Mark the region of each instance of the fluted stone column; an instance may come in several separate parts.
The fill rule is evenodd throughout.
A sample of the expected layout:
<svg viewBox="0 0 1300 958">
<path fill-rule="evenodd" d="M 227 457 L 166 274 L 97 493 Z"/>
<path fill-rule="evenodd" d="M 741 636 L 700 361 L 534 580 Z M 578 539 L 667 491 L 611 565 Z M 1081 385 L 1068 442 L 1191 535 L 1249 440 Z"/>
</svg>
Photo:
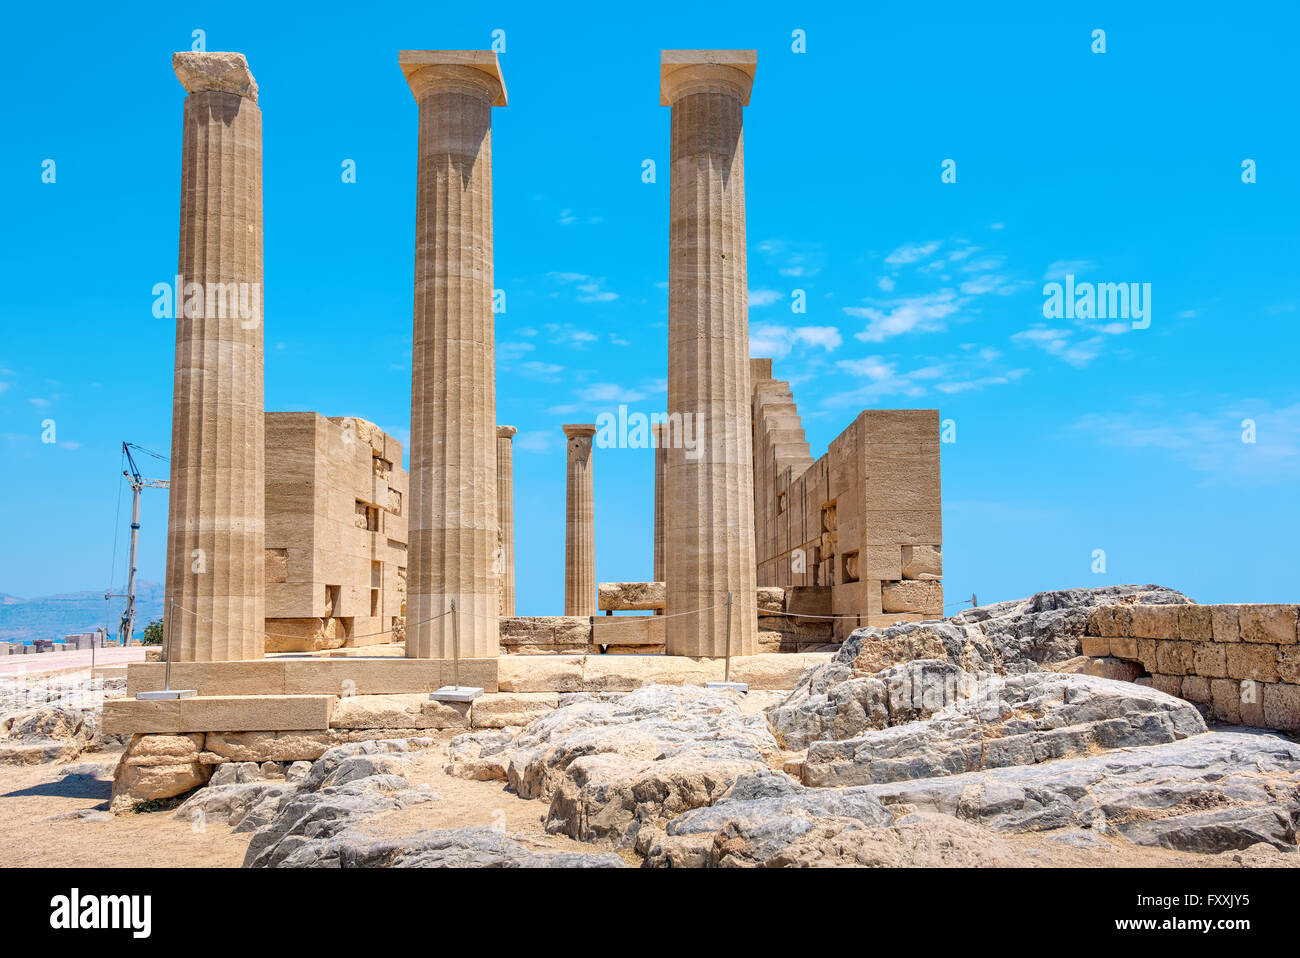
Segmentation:
<svg viewBox="0 0 1300 958">
<path fill-rule="evenodd" d="M 565 616 L 591 616 L 596 614 L 598 606 L 594 558 L 594 506 L 592 461 L 593 443 L 596 427 L 590 424 L 563 426 L 567 441 L 565 588 Z"/>
<path fill-rule="evenodd" d="M 499 653 L 498 609 L 500 600 L 494 557 L 497 545 L 497 477 L 494 364 L 491 108 L 507 103 L 496 54 L 484 51 L 402 51 L 398 60 L 419 106 L 410 478 L 407 657 L 448 658 L 453 654 L 452 618 L 443 614 L 457 601 L 462 657 L 493 657 Z"/>
<path fill-rule="evenodd" d="M 499 566 L 500 615 L 511 617 L 515 616 L 514 528 L 513 523 L 513 482 L 512 441 L 517 432 L 516 427 L 500 424 L 497 428 L 496 454 L 497 458 L 497 499 L 499 542 L 498 562 Z"/>
<path fill-rule="evenodd" d="M 264 473 L 262 132 L 256 85 L 243 54 L 183 52 L 173 55 L 173 69 L 188 94 L 184 104 L 174 390 L 166 576 L 165 626 L 173 661 L 218 661 L 262 658 L 264 651 Z"/>
<path fill-rule="evenodd" d="M 655 450 L 654 455 L 655 471 L 654 475 L 653 580 L 659 582 L 664 581 L 664 546 L 665 540 L 664 517 L 665 475 L 667 455 L 664 423 L 653 423 L 651 429 Z"/>
<path fill-rule="evenodd" d="M 671 106 L 671 150 L 668 409 L 670 428 L 692 423 L 698 443 L 695 449 L 670 436 L 667 461 L 666 650 L 669 654 L 718 657 L 726 652 L 727 592 L 743 607 L 734 609 L 731 654 L 745 655 L 757 652 L 756 594 L 747 313 L 745 206 L 742 107 L 747 104 L 757 62 L 754 51 L 663 51 L 661 58 L 661 104 Z M 681 430 L 682 441 L 691 437 L 689 427 Z"/>
</svg>

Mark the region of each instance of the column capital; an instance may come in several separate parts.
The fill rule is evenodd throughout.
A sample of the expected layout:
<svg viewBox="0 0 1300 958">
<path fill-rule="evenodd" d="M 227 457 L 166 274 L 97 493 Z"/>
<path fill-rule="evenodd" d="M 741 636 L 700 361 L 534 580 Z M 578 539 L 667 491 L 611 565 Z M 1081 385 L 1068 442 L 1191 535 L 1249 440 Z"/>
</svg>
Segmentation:
<svg viewBox="0 0 1300 958">
<path fill-rule="evenodd" d="M 571 439 L 591 437 L 595 435 L 597 428 L 594 424 L 566 424 L 562 427 L 566 437 Z"/>
<path fill-rule="evenodd" d="M 455 87 L 468 88 L 482 95 L 492 106 L 507 106 L 506 90 L 497 55 L 494 51 L 407 51 L 399 51 L 399 65 L 417 101 L 423 94 L 442 87 Z"/>
<path fill-rule="evenodd" d="M 185 51 L 173 53 L 172 61 L 173 70 L 189 95 L 204 92 L 219 92 L 230 93 L 257 102 L 258 88 L 243 54 L 235 52 L 210 52 Z"/>
<path fill-rule="evenodd" d="M 661 106 L 669 106 L 683 95 L 694 90 L 722 87 L 732 90 L 739 98 L 742 106 L 748 105 L 756 67 L 756 50 L 662 50 L 661 55 Z"/>
<path fill-rule="evenodd" d="M 512 439 L 518 432 L 517 428 L 509 425 L 498 425 L 496 435 L 498 439 Z"/>
</svg>

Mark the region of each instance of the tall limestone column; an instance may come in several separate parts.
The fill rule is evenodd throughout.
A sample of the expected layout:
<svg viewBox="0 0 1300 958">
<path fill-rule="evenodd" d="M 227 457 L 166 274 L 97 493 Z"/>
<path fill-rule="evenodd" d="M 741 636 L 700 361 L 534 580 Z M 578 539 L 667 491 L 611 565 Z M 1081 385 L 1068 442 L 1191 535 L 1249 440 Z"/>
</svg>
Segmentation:
<svg viewBox="0 0 1300 958">
<path fill-rule="evenodd" d="M 496 452 L 497 460 L 497 506 L 500 552 L 497 558 L 499 569 L 500 615 L 510 617 L 515 616 L 515 595 L 512 440 L 517 433 L 516 427 L 500 424 L 497 428 Z"/>
<path fill-rule="evenodd" d="M 668 412 L 671 429 L 667 460 L 666 645 L 667 654 L 718 657 L 726 652 L 727 593 L 734 595 L 731 653 L 742 656 L 757 652 L 756 588 L 748 334 L 744 172 L 742 107 L 747 104 L 757 61 L 754 51 L 665 51 L 661 55 L 661 105 L 671 105 L 671 148 Z"/>
<path fill-rule="evenodd" d="M 487 51 L 401 51 L 398 61 L 419 106 L 410 476 L 407 657 L 450 658 L 454 645 L 450 601 L 457 601 L 461 656 L 494 658 L 499 652 L 498 614 L 500 598 L 494 560 L 497 544 L 497 477 L 494 364 L 491 108 L 506 105 L 505 89 L 495 54 Z"/>
<path fill-rule="evenodd" d="M 263 302 L 262 123 L 255 82 L 242 53 L 179 52 L 173 55 L 173 69 L 188 94 L 184 103 L 173 416 L 165 596 L 166 631 L 173 661 L 218 661 L 262 658 L 265 640 Z"/>
<path fill-rule="evenodd" d="M 654 460 L 655 466 L 654 485 L 653 580 L 659 582 L 664 581 L 664 544 L 665 540 L 664 517 L 665 475 L 667 455 L 664 423 L 653 423 L 651 429 L 654 445 Z"/>
<path fill-rule="evenodd" d="M 594 558 L 594 504 L 592 462 L 593 440 L 596 430 L 595 424 L 578 425 L 563 425 L 567 441 L 565 591 L 565 616 L 595 616 L 598 610 L 597 591 Z"/>
</svg>

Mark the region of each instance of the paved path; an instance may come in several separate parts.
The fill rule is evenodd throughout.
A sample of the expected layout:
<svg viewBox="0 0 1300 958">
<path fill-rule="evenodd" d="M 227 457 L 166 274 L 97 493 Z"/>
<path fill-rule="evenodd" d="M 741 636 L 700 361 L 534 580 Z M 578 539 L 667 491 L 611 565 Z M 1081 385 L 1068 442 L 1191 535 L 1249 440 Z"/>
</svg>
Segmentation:
<svg viewBox="0 0 1300 958">
<path fill-rule="evenodd" d="M 12 655 L 0 657 L 0 676 L 12 676 L 57 670 L 88 669 L 91 665 L 92 650 L 80 650 L 73 652 L 54 652 L 16 656 Z M 138 647 L 100 649 L 94 650 L 94 666 L 123 665 L 132 662 L 141 662 L 145 660 L 145 647 Z"/>
</svg>

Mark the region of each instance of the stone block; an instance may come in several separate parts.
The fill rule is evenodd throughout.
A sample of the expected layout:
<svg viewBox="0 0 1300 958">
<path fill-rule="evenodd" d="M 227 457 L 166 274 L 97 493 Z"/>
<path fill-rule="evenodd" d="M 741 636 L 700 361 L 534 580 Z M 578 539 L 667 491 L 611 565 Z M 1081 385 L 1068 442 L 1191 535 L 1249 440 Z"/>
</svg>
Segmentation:
<svg viewBox="0 0 1300 958">
<path fill-rule="evenodd" d="M 1154 639 L 1143 638 L 1134 640 L 1136 644 L 1136 658 L 1143 666 L 1146 671 L 1153 673 L 1157 671 L 1157 654 L 1158 642 Z"/>
<path fill-rule="evenodd" d="M 1168 605 L 1139 605 L 1131 606 L 1131 614 L 1130 635 L 1139 638 L 1176 639 L 1180 636 L 1178 623 L 1179 607 Z"/>
<path fill-rule="evenodd" d="M 942 579 L 942 555 L 940 547 L 925 545 L 905 545 L 901 547 L 902 571 L 902 579 Z"/>
<path fill-rule="evenodd" d="M 828 586 L 792 586 L 785 590 L 786 612 L 792 615 L 821 617 L 833 614 L 832 589 Z"/>
<path fill-rule="evenodd" d="M 502 728 L 510 726 L 524 726 L 558 707 L 560 696 L 555 692 L 540 692 L 536 693 L 504 693 L 486 694 L 473 701 L 469 720 L 473 728 Z"/>
<path fill-rule="evenodd" d="M 663 610 L 665 603 L 665 584 L 661 582 L 604 582 L 598 584 L 598 608 L 602 611 L 650 611 Z"/>
<path fill-rule="evenodd" d="M 330 746 L 331 740 L 328 731 L 312 731 L 260 732 L 209 732 L 205 738 L 201 761 L 206 764 L 218 764 L 229 761 L 252 762 L 316 761 Z"/>
<path fill-rule="evenodd" d="M 1300 684 L 1300 645 L 1291 645 L 1289 646 L 1279 646 L 1277 652 L 1277 669 L 1279 677 L 1282 682 L 1293 684 Z"/>
<path fill-rule="evenodd" d="M 1130 636 L 1131 613 L 1129 606 L 1103 605 L 1095 608 L 1090 612 L 1086 629 L 1089 634 L 1105 637 L 1125 637 Z"/>
<path fill-rule="evenodd" d="M 1144 673 L 1141 667 L 1136 663 L 1112 657 L 1086 657 L 1080 661 L 1078 667 L 1072 670 L 1082 674 L 1121 681 L 1134 682 Z"/>
<path fill-rule="evenodd" d="M 330 727 L 336 729 L 448 729 L 469 727 L 469 703 L 433 702 L 423 693 L 393 695 L 359 695 L 339 698 L 330 721 Z"/>
<path fill-rule="evenodd" d="M 1249 679 L 1259 682 L 1276 682 L 1279 678 L 1277 670 L 1277 646 L 1243 642 L 1226 646 L 1226 669 L 1229 677 L 1242 680 Z"/>
<path fill-rule="evenodd" d="M 1210 685 L 1210 679 L 1195 675 L 1186 675 L 1183 680 L 1181 688 L 1181 696 L 1191 702 L 1202 704 L 1209 704 L 1213 700 Z"/>
<path fill-rule="evenodd" d="M 904 547 L 892 544 L 866 546 L 859 553 L 860 574 L 862 578 L 891 581 L 904 579 L 902 553 Z M 865 556 L 865 568 L 861 567 Z"/>
<path fill-rule="evenodd" d="M 1233 724 L 1239 724 L 1241 720 L 1240 689 L 1239 682 L 1231 679 L 1211 679 L 1210 683 L 1212 700 L 1212 711 L 1216 719 Z"/>
<path fill-rule="evenodd" d="M 1131 637 L 1113 636 L 1107 639 L 1112 657 L 1130 660 L 1136 660 L 1138 656 L 1137 646 L 1138 640 Z"/>
<path fill-rule="evenodd" d="M 499 659 L 499 692 L 571 692 L 583 690 L 583 655 L 556 655 L 515 658 L 507 656 Z"/>
<path fill-rule="evenodd" d="M 1300 731 L 1300 685 L 1288 684 L 1271 684 L 1263 687 L 1262 698 L 1265 725 L 1270 728 L 1288 732 Z"/>
<path fill-rule="evenodd" d="M 785 597 L 785 590 L 780 587 L 759 587 L 756 591 L 756 604 L 760 613 L 778 613 L 784 611 Z"/>
<path fill-rule="evenodd" d="M 1194 673 L 1209 678 L 1226 678 L 1228 675 L 1226 653 L 1228 647 L 1211 641 L 1196 644 L 1193 661 Z"/>
<path fill-rule="evenodd" d="M 133 698 L 105 700 L 103 704 L 102 727 L 105 734 L 160 734 L 164 733 L 179 734 L 182 730 L 180 718 L 179 700 L 137 700 Z"/>
<path fill-rule="evenodd" d="M 652 646 L 665 644 L 665 620 L 663 616 L 596 616 L 592 623 L 592 643 L 599 646 Z M 747 614 L 736 608 L 732 615 Z"/>
<path fill-rule="evenodd" d="M 188 764 L 198 761 L 205 737 L 202 733 L 182 735 L 158 734 L 135 734 L 121 760 L 124 764 L 139 766 L 159 766 Z"/>
<path fill-rule="evenodd" d="M 1082 655 L 1093 657 L 1109 657 L 1111 653 L 1111 644 L 1108 638 L 1086 635 L 1081 638 Z"/>
<path fill-rule="evenodd" d="M 1212 608 L 1208 606 L 1195 605 L 1176 606 L 1177 610 L 1179 636 L 1184 640 L 1203 642 L 1211 641 L 1213 637 L 1212 622 Z"/>
<path fill-rule="evenodd" d="M 1253 727 L 1263 728 L 1268 727 L 1263 707 L 1263 694 L 1267 684 L 1258 681 L 1243 680 L 1239 688 L 1239 697 L 1241 713 L 1241 724 Z"/>
<path fill-rule="evenodd" d="M 1282 645 L 1292 645 L 1297 643 L 1297 607 L 1293 605 L 1257 605 L 1239 605 L 1239 629 L 1242 640 L 1246 642 Z"/>
<path fill-rule="evenodd" d="M 913 612 L 937 616 L 942 616 L 942 585 L 936 581 L 916 580 L 903 580 L 898 582 L 890 582 L 882 583 L 881 599 L 883 612 Z"/>
<path fill-rule="evenodd" d="M 1183 677 L 1179 675 L 1170 675 L 1155 673 L 1151 674 L 1151 684 L 1153 688 L 1170 695 L 1181 697 Z"/>
<path fill-rule="evenodd" d="M 1241 641 L 1239 626 L 1237 605 L 1215 605 L 1210 607 L 1212 619 L 1212 631 L 1214 641 L 1224 643 Z"/>
<path fill-rule="evenodd" d="M 1168 675 L 1187 675 L 1194 672 L 1194 660 L 1196 648 L 1195 644 L 1178 641 L 1162 641 L 1157 641 L 1157 651 L 1156 658 L 1158 671 Z"/>
</svg>

